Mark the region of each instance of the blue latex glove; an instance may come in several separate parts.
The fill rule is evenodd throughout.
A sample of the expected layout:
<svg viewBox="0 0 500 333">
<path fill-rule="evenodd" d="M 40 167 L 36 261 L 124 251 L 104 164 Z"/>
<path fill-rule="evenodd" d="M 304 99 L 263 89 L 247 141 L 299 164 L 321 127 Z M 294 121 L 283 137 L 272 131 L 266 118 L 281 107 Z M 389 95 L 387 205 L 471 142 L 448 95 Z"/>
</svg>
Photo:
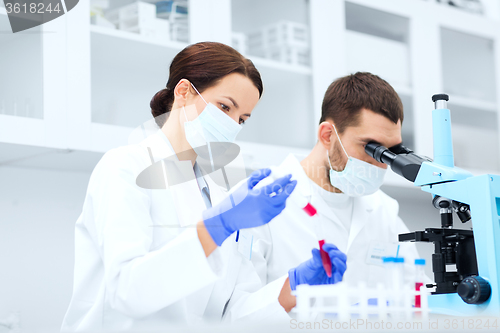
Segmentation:
<svg viewBox="0 0 500 333">
<path fill-rule="evenodd" d="M 329 284 L 334 284 L 341 281 L 346 268 L 346 255 L 342 252 L 333 244 L 325 243 L 322 248 L 329 254 L 332 264 L 332 276 L 328 277 L 323 267 L 321 255 L 319 249 L 312 249 L 312 258 L 304 262 L 295 268 L 290 269 L 288 273 L 290 285 L 292 290 L 296 290 L 296 286 L 300 284 L 318 285 Z"/>
<path fill-rule="evenodd" d="M 280 213 L 285 207 L 286 200 L 296 186 L 296 181 L 290 181 L 291 175 L 280 178 L 268 185 L 258 188 L 254 188 L 260 181 L 270 175 L 271 169 L 263 169 L 255 171 L 248 179 L 247 182 L 237 189 L 219 204 L 202 212 L 205 226 L 216 244 L 220 246 L 226 238 L 236 231 L 241 229 L 261 226 L 269 222 Z"/>
</svg>

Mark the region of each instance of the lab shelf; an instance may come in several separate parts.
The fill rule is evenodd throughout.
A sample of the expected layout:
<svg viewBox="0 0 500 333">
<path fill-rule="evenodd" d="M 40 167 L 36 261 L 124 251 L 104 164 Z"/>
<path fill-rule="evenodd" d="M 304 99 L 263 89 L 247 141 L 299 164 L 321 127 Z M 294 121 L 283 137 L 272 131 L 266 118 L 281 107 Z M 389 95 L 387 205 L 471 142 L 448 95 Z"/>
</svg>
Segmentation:
<svg viewBox="0 0 500 333">
<path fill-rule="evenodd" d="M 404 118 L 402 126 L 402 136 L 403 144 L 408 147 L 413 149 L 415 141 L 414 137 L 415 131 L 414 111 L 413 104 L 413 99 L 411 95 L 403 94 L 397 90 L 396 90 L 401 98 L 403 105 L 404 114 Z"/>
<path fill-rule="evenodd" d="M 116 29 L 112 29 L 105 27 L 93 25 L 90 25 L 90 30 L 93 35 L 100 35 L 107 36 L 111 38 L 123 39 L 128 41 L 133 42 L 144 44 L 150 44 L 175 50 L 178 52 L 188 45 L 188 44 L 175 41 L 168 41 L 162 42 L 155 39 L 148 38 L 144 36 L 137 33 L 129 32 Z"/>
<path fill-rule="evenodd" d="M 143 40 L 140 35 L 101 27 L 91 26 L 91 74 L 92 122 L 134 128 L 138 126 L 145 121 L 149 120 L 151 116 L 149 103 L 154 94 L 165 87 L 168 76 L 168 69 L 171 61 L 176 54 L 187 45 L 175 42 L 165 43 Z"/>
<path fill-rule="evenodd" d="M 372 8 L 373 3 L 370 3 L 368 7 L 366 6 L 347 1 L 345 5 L 346 21 L 346 29 L 352 31 L 375 36 L 403 43 L 407 42 L 409 31 L 409 19 L 406 17 L 398 15 L 377 9 Z"/>
<path fill-rule="evenodd" d="M 6 15 L 0 15 L 0 40 L 1 50 L 0 72 L 4 77 L 8 77 L 8 80 L 0 80 L 0 114 L 22 117 L 43 119 L 43 84 L 42 37 L 40 33 L 41 29 L 31 29 L 35 31 L 12 34 L 8 17 Z M 5 9 L 1 10 L 5 14 Z"/>
<path fill-rule="evenodd" d="M 41 119 L 27 118 L 10 115 L 0 115 L 0 142 L 7 143 L 13 143 L 21 145 L 45 145 L 46 143 L 43 139 L 46 137 L 46 129 L 45 122 Z"/>
<path fill-rule="evenodd" d="M 310 67 L 306 66 L 297 65 L 289 64 L 277 61 L 249 55 L 245 55 L 253 62 L 257 69 L 261 70 L 261 68 L 266 68 L 284 71 L 297 74 L 304 75 L 312 75 L 312 71 Z"/>
<path fill-rule="evenodd" d="M 27 168 L 47 169 L 54 170 L 65 171 L 82 172 L 90 174 L 103 155 L 102 153 L 83 151 L 64 149 L 57 149 L 44 147 L 40 147 L 23 144 L 12 144 L 2 142 L 0 145 L 0 167 L 5 166 Z"/>
<path fill-rule="evenodd" d="M 347 71 L 351 73 L 359 71 L 365 71 L 375 73 L 390 83 L 398 86 L 411 87 L 410 62 L 408 45 L 402 42 L 348 30 L 346 33 Z"/>
<path fill-rule="evenodd" d="M 467 157 L 474 145 L 463 145 L 469 135 L 474 135 L 492 141 L 489 155 L 500 156 L 497 115 L 499 87 L 496 81 L 500 75 L 498 35 L 500 28 L 499 15 L 494 19 L 472 14 L 430 1 L 416 0 L 349 0 L 345 1 L 317 0 L 220 0 L 208 2 L 204 0 L 190 0 L 190 41 L 212 40 L 230 43 L 232 32 L 249 33 L 263 26 L 282 21 L 290 21 L 309 26 L 311 66 L 299 66 L 248 55 L 260 71 L 264 82 L 264 95 L 237 139 L 258 155 L 267 146 L 272 150 L 289 151 L 290 147 L 307 150 L 314 146 L 324 92 L 333 79 L 360 70 L 369 70 L 387 80 L 399 94 L 404 104 L 405 116 L 402 131 L 404 143 L 419 154 L 432 156 L 431 96 L 441 91 L 450 94 L 450 105 L 458 149 L 457 162 L 462 163 L 461 159 L 483 161 L 469 166 L 475 170 L 500 170 L 496 157 L 492 161 Z M 59 33 L 26 34 L 23 38 L 40 38 L 35 42 L 12 48 L 13 38 L 22 35 L 0 34 L 1 53 L 15 59 L 32 56 L 42 61 L 31 61 L 28 67 L 19 68 L 19 75 L 0 81 L 0 114 L 0 140 L 5 143 L 102 153 L 114 147 L 126 144 L 133 129 L 151 118 L 149 104 L 151 97 L 166 85 L 170 60 L 188 44 L 148 39 L 138 34 L 91 25 L 89 21 L 90 2 L 80 2 L 71 13 L 41 26 L 40 31 L 55 31 Z M 2 111 L 2 99 L 9 87 L 17 87 L 21 82 L 24 92 L 23 98 L 30 98 L 40 109 L 27 114 Z M 0 8 L 0 31 L 11 31 L 5 8 Z M 216 13 L 223 16 L 223 20 L 212 20 Z M 57 65 L 61 71 L 47 75 Z"/>
<path fill-rule="evenodd" d="M 290 21 L 303 24 L 309 24 L 309 7 L 306 0 L 275 0 L 271 1 L 265 0 L 232 0 L 229 2 L 231 7 L 232 31 L 238 32 L 250 33 L 266 25 L 272 24 L 282 20 Z"/>
<path fill-rule="evenodd" d="M 463 97 L 490 102 L 496 102 L 495 60 L 493 39 L 475 35 L 470 33 L 466 33 L 442 27 L 440 28 L 441 40 L 441 58 L 443 74 L 443 87 L 450 95 L 455 94 Z"/>
<path fill-rule="evenodd" d="M 498 122 L 496 114 L 479 110 L 461 110 L 460 107 L 450 104 L 452 127 L 453 145 L 456 165 L 467 170 L 477 170 L 484 169 L 485 173 L 500 169 L 500 156 L 498 152 L 500 149 L 498 131 Z"/>
</svg>

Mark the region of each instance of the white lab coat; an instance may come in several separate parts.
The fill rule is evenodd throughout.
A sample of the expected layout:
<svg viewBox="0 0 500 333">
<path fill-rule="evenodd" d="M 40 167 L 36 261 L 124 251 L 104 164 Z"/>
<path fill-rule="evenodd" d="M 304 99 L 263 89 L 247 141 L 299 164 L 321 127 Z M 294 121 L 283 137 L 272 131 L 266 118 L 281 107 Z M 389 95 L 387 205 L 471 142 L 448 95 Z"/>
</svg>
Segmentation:
<svg viewBox="0 0 500 333">
<path fill-rule="evenodd" d="M 305 173 L 298 159 L 290 154 L 279 167 L 282 173 L 291 173 L 298 182 L 296 189 L 306 196 L 322 217 L 321 228 L 325 241 L 334 244 L 347 255 L 347 269 L 342 280 L 355 286 L 362 281 L 373 287 L 378 283 L 385 283 L 387 275 L 383 266 L 374 264 L 370 264 L 366 261 L 374 241 L 385 244 L 398 242 L 398 234 L 409 231 L 398 215 L 398 203 L 380 190 L 371 195 L 354 198 L 352 221 L 348 231 L 318 193 L 314 191 L 310 180 Z M 318 248 L 318 240 L 312 220 L 306 213 L 289 201 L 284 211 L 267 225 L 257 228 L 251 229 L 254 239 L 252 261 L 263 283 L 269 283 L 287 274 L 288 270 L 311 258 L 311 249 Z M 414 243 L 405 243 L 400 245 L 399 256 L 405 257 L 405 277 L 408 282 L 412 282 L 414 277 L 414 259 L 419 257 Z"/>
<path fill-rule="evenodd" d="M 196 323 L 207 319 L 220 320 L 226 304 L 233 293 L 237 280 L 246 285 L 246 290 L 251 292 L 260 288 L 260 281 L 250 262 L 238 254 L 234 234 L 219 248 L 206 258 L 194 226 L 201 218 L 202 211 L 206 208 L 201 195 L 190 161 L 182 161 L 165 167 L 179 167 L 190 175 L 192 180 L 161 190 L 147 190 L 136 185 L 136 177 L 154 161 L 158 161 L 175 154 L 158 132 L 138 144 L 114 149 L 105 154 L 92 173 L 82 213 L 76 222 L 75 239 L 75 262 L 73 295 L 62 326 L 62 331 L 115 330 L 133 330 L 156 329 L 173 324 Z M 212 204 L 217 204 L 226 195 L 210 177 L 204 176 L 209 187 Z M 251 311 L 257 316 L 263 316 L 267 311 L 284 312 L 273 302 L 260 302 L 261 306 L 254 304 Z M 238 307 L 226 307 L 227 314 L 234 313 Z M 234 295 L 233 304 L 237 304 L 238 295 Z"/>
</svg>

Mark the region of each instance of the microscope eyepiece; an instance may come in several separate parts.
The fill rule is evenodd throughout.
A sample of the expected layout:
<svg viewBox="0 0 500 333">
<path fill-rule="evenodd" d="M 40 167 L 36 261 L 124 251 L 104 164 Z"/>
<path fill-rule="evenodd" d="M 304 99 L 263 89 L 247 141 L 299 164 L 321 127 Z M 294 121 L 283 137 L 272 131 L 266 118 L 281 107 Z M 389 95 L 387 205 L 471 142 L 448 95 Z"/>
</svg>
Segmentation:
<svg viewBox="0 0 500 333">
<path fill-rule="evenodd" d="M 390 165 L 395 158 L 396 154 L 392 152 L 387 148 L 383 146 L 376 142 L 370 142 L 365 146 L 365 150 L 369 156 L 372 156 L 376 161 Z"/>
<path fill-rule="evenodd" d="M 376 142 L 371 142 L 365 145 L 365 152 L 379 162 L 389 165 L 394 172 L 413 182 L 415 181 L 419 170 L 422 163 L 427 160 L 415 154 L 409 149 L 400 144 L 390 148 L 387 148 Z"/>
</svg>

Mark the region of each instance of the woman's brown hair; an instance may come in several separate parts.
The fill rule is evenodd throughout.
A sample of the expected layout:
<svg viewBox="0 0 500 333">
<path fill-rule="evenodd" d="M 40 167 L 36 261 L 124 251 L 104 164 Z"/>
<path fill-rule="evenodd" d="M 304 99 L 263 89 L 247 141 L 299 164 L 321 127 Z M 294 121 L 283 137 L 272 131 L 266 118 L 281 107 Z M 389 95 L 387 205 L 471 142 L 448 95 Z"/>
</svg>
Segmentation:
<svg viewBox="0 0 500 333">
<path fill-rule="evenodd" d="M 175 56 L 170 66 L 169 77 L 166 87 L 155 94 L 150 103 L 151 111 L 153 116 L 158 126 L 162 127 L 166 120 L 166 113 L 171 111 L 174 99 L 174 88 L 181 79 L 187 79 L 197 88 L 200 93 L 206 89 L 215 85 L 224 77 L 233 73 L 239 73 L 249 78 L 253 83 L 259 92 L 259 99 L 262 95 L 263 89 L 263 85 L 260 74 L 252 62 L 243 56 L 237 51 L 231 47 L 221 43 L 213 42 L 200 42 L 186 47 Z"/>
</svg>

